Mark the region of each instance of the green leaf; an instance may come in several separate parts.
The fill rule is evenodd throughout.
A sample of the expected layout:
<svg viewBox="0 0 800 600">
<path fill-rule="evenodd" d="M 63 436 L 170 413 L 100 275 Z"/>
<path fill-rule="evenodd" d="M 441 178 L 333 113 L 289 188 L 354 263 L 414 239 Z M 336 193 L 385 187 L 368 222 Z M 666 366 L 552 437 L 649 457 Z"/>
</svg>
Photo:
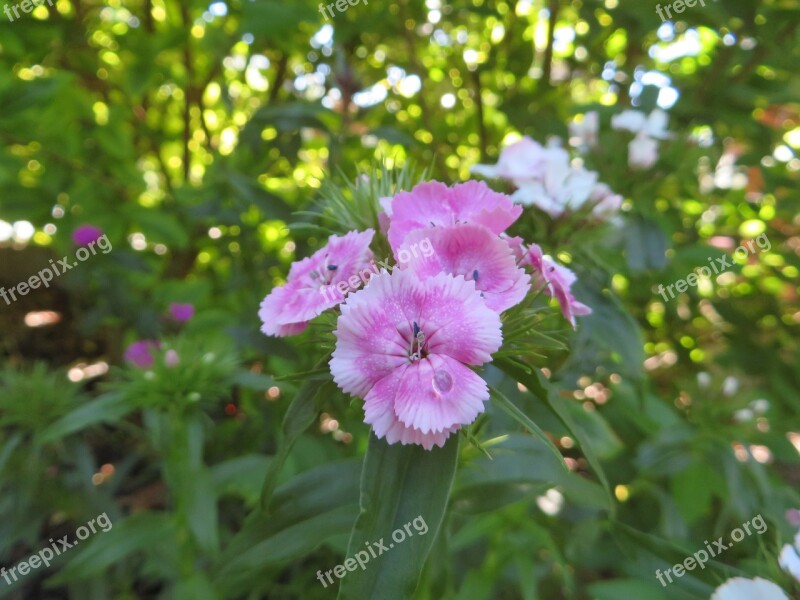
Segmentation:
<svg viewBox="0 0 800 600">
<path fill-rule="evenodd" d="M 251 503 L 257 502 L 261 491 L 261 483 L 265 478 L 271 458 L 263 455 L 243 455 L 216 465 L 211 470 L 211 475 L 214 487 L 218 495 L 229 494 L 236 494 L 241 496 Z"/>
<path fill-rule="evenodd" d="M 714 495 L 714 490 L 724 489 L 725 481 L 711 465 L 698 460 L 685 469 L 674 474 L 672 478 L 672 494 L 679 511 L 688 524 L 708 514 L 711 507 L 711 502 Z"/>
<path fill-rule="evenodd" d="M 171 517 L 160 514 L 138 514 L 118 523 L 114 523 L 111 529 L 105 533 L 100 530 L 81 546 L 69 552 L 81 552 L 68 555 L 69 563 L 49 582 L 58 585 L 71 581 L 86 579 L 105 573 L 111 566 L 129 558 L 136 553 L 150 553 L 153 547 L 166 543 L 177 544 L 177 530 Z"/>
<path fill-rule="evenodd" d="M 526 415 L 510 400 L 497 389 L 491 386 L 490 391 L 492 400 L 505 412 L 519 423 L 526 428 L 536 437 L 541 440 L 544 444 L 556 457 L 565 470 L 567 470 L 566 464 L 560 451 L 539 426 Z"/>
<path fill-rule="evenodd" d="M 647 600 L 670 600 L 670 596 L 652 583 L 633 579 L 618 579 L 610 581 L 604 581 L 595 583 L 589 586 L 589 590 L 594 600 L 618 600 L 622 598 L 647 598 Z"/>
<path fill-rule="evenodd" d="M 136 408 L 127 402 L 123 394 L 115 392 L 102 395 L 98 398 L 87 403 L 67 414 L 40 432 L 37 437 L 37 442 L 43 444 L 51 442 L 101 422 L 111 422 L 118 421 Z"/>
<path fill-rule="evenodd" d="M 361 512 L 353 529 L 349 545 L 348 558 L 365 557 L 367 546 L 383 541 L 388 550 L 374 558 L 370 557 L 368 568 L 348 572 L 342 580 L 338 596 L 340 600 L 360 600 L 368 598 L 380 598 L 384 600 L 403 600 L 412 597 L 428 555 L 439 531 L 448 502 L 457 462 L 459 436 L 452 436 L 442 448 L 434 447 L 430 452 L 417 445 L 389 444 L 371 434 L 361 479 Z M 410 527 L 411 534 L 403 527 L 412 523 L 428 526 L 425 533 Z M 399 531 L 404 539 L 392 536 Z"/>
<path fill-rule="evenodd" d="M 271 497 L 277 483 L 279 475 L 292 447 L 301 434 L 314 423 L 318 414 L 318 398 L 325 397 L 327 391 L 333 384 L 329 381 L 321 385 L 315 381 L 309 381 L 300 391 L 292 402 L 283 420 L 282 429 L 284 436 L 277 453 L 270 464 L 263 484 L 261 497 L 262 509 L 268 510 Z"/>
<path fill-rule="evenodd" d="M 169 247 L 183 249 L 189 245 L 189 235 L 178 219 L 162 210 L 153 210 L 140 208 L 132 212 L 130 216 L 140 227 L 148 240 L 157 243 L 163 243 Z"/>
<path fill-rule="evenodd" d="M 178 581 L 174 588 L 171 596 L 172 600 L 220 600 L 224 597 L 214 589 L 213 585 L 204 572 L 195 572 L 187 578 Z"/>
<path fill-rule="evenodd" d="M 469 467 L 459 471 L 454 484 L 451 503 L 453 510 L 463 513 L 471 514 L 495 510 L 507 504 L 531 497 L 557 486 L 572 503 L 578 506 L 608 510 L 608 498 L 600 485 L 566 469 L 562 458 L 553 456 L 552 451 L 537 438 L 521 434 L 512 434 L 492 445 L 492 459 L 480 456 L 470 462 Z"/>
<path fill-rule="evenodd" d="M 599 460 L 584 429 L 576 424 L 569 410 L 562 404 L 562 400 L 549 390 L 549 384 L 538 369 L 527 367 L 510 359 L 497 359 L 496 366 L 513 378 L 527 387 L 530 392 L 544 402 L 578 442 L 584 455 L 605 489 L 609 499 L 609 508 L 613 513 L 614 505 L 609 483 Z"/>
<path fill-rule="evenodd" d="M 216 579 L 217 585 L 230 591 L 235 590 L 243 594 L 245 589 L 251 588 L 256 582 L 265 580 L 264 572 L 266 568 L 302 558 L 310 553 L 328 539 L 346 534 L 351 528 L 357 513 L 357 504 L 351 504 L 326 511 L 275 532 L 251 547 L 236 554 L 220 571 Z M 267 517 L 262 513 L 257 515 L 260 521 Z"/>
</svg>

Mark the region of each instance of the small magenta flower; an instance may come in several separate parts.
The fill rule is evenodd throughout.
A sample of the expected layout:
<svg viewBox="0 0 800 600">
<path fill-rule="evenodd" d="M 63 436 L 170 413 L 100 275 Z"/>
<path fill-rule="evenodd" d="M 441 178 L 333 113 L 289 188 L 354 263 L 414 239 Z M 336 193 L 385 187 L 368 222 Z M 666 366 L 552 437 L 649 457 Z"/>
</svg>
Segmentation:
<svg viewBox="0 0 800 600">
<path fill-rule="evenodd" d="M 168 310 L 172 319 L 181 323 L 189 321 L 193 318 L 195 311 L 194 305 L 190 303 L 171 303 Z"/>
<path fill-rule="evenodd" d="M 259 314 L 262 324 L 262 333 L 273 336 L 285 336 L 298 334 L 306 329 L 310 320 L 340 303 L 348 292 L 357 289 L 377 274 L 377 267 L 370 267 L 374 256 L 369 247 L 375 232 L 371 228 L 363 232 L 352 231 L 341 237 L 332 234 L 325 246 L 312 255 L 292 265 L 285 285 L 273 289 L 261 303 Z"/>
<path fill-rule="evenodd" d="M 405 237 L 411 232 L 417 229 L 428 229 L 432 227 L 450 227 L 457 224 L 468 223 L 482 225 L 494 233 L 499 235 L 518 219 L 522 211 L 521 207 L 515 205 L 509 196 L 491 190 L 485 183 L 477 181 L 468 181 L 449 188 L 440 182 L 433 181 L 418 184 L 409 192 L 400 192 L 392 198 L 390 207 L 384 201 L 382 205 L 390 219 L 388 236 L 391 247 L 396 251 L 403 245 Z"/>
<path fill-rule="evenodd" d="M 474 281 L 476 289 L 480 291 L 488 307 L 499 314 L 523 300 L 530 288 L 530 276 L 518 266 L 509 242 L 480 225 L 465 224 L 453 227 L 426 229 L 419 229 L 406 236 L 404 247 L 411 247 L 423 240 L 427 240 L 432 250 L 429 254 L 415 257 L 406 267 L 421 278 L 428 278 L 443 272 L 462 276 L 466 279 Z"/>
<path fill-rule="evenodd" d="M 155 340 L 140 340 L 129 345 L 124 354 L 125 361 L 139 368 L 145 369 L 150 367 L 154 364 L 154 360 L 153 352 L 159 348 L 159 342 Z"/>
<path fill-rule="evenodd" d="M 566 267 L 557 263 L 550 257 L 542 254 L 541 248 L 535 244 L 530 244 L 528 251 L 521 264 L 530 264 L 533 268 L 535 285 L 538 284 L 549 295 L 557 299 L 564 317 L 576 328 L 576 317 L 591 314 L 591 308 L 576 300 L 570 289 L 572 285 L 577 279 L 574 273 Z"/>
<path fill-rule="evenodd" d="M 330 364 L 334 381 L 345 392 L 364 399 L 365 422 L 371 425 L 376 435 L 389 443 L 418 444 L 429 450 L 435 445 L 442 447 L 447 438 L 462 426 L 473 422 L 484 409 L 484 403 L 489 397 L 487 385 L 468 365 L 477 366 L 489 362 L 502 343 L 501 323 L 498 315 L 487 307 L 473 281 L 444 273 L 422 280 L 409 270 L 396 269 L 389 275 L 385 270 L 364 289 L 349 297 L 343 305 L 335 332 L 336 344 Z"/>
<path fill-rule="evenodd" d="M 82 246 L 86 246 L 93 242 L 95 242 L 104 235 L 103 231 L 97 227 L 88 224 L 84 224 L 75 228 L 72 233 L 72 240 L 75 245 Z"/>
</svg>

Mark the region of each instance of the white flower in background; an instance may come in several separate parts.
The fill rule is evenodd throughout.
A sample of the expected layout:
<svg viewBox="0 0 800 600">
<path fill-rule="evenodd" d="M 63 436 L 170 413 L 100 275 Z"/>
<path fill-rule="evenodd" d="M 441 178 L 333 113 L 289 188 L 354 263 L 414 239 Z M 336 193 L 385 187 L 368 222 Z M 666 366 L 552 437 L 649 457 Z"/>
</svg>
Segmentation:
<svg viewBox="0 0 800 600">
<path fill-rule="evenodd" d="M 728 397 L 734 395 L 738 391 L 739 387 L 739 383 L 738 379 L 732 376 L 727 376 L 723 382 L 722 391 L 723 395 L 728 396 Z"/>
<path fill-rule="evenodd" d="M 592 212 L 596 218 L 606 218 L 622 204 L 622 197 L 613 194 L 608 186 L 598 183 L 598 173 L 579 167 L 573 167 L 570 163 L 569 153 L 561 147 L 551 144 L 545 147 L 527 136 L 503 149 L 496 165 L 474 165 L 471 169 L 472 173 L 492 178 L 497 177 L 509 180 L 518 188 L 511 198 L 525 206 L 536 206 L 555 218 L 567 211 L 578 211 L 588 204 L 594 204 L 598 210 Z"/>
<path fill-rule="evenodd" d="M 658 142 L 654 139 L 650 138 L 645 135 L 639 134 L 629 143 L 628 163 L 630 167 L 648 169 L 658 160 Z"/>
<path fill-rule="evenodd" d="M 617 130 L 625 130 L 633 133 L 637 133 L 646 127 L 647 117 L 643 112 L 636 110 L 625 110 L 618 115 L 614 115 L 611 120 L 611 128 Z"/>
<path fill-rule="evenodd" d="M 612 128 L 616 130 L 624 130 L 636 134 L 642 134 L 649 137 L 657 139 L 667 139 L 673 136 L 667 129 L 669 118 L 667 113 L 660 109 L 656 109 L 651 112 L 649 116 L 640 111 L 634 110 L 626 110 L 619 114 L 612 117 L 611 124 Z"/>
<path fill-rule="evenodd" d="M 711 382 L 711 377 L 709 373 L 705 372 L 699 372 L 697 376 L 698 383 L 700 387 L 704 388 L 709 386 Z"/>
<path fill-rule="evenodd" d="M 592 147 L 597 144 L 599 128 L 599 115 L 597 111 L 589 111 L 583 115 L 582 121 L 573 120 L 569 125 L 570 139 L 570 143 L 575 146 L 579 147 L 583 146 Z"/>
<path fill-rule="evenodd" d="M 748 579 L 740 577 L 735 577 L 728 580 L 714 591 L 711 600 L 790 600 L 786 594 L 775 584 L 762 578 Z"/>
<path fill-rule="evenodd" d="M 800 532 L 798 532 L 794 539 L 794 545 L 787 544 L 783 547 L 779 556 L 779 565 L 796 580 L 800 583 Z"/>
<path fill-rule="evenodd" d="M 635 168 L 650 168 L 658 159 L 658 140 L 664 140 L 673 136 L 667 129 L 669 117 L 667 113 L 660 109 L 655 109 L 648 115 L 640 111 L 632 110 L 626 110 L 611 118 L 612 129 L 628 131 L 635 134 L 635 138 L 629 143 L 628 165 Z"/>
</svg>

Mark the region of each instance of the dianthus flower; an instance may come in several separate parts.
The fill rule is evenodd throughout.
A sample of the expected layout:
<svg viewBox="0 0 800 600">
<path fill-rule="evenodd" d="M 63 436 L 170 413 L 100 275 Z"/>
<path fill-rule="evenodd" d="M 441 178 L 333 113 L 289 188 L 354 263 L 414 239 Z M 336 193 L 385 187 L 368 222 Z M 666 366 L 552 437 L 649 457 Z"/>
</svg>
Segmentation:
<svg viewBox="0 0 800 600">
<path fill-rule="evenodd" d="M 429 450 L 435 445 L 442 447 L 447 438 L 462 426 L 472 423 L 484 409 L 484 403 L 489 397 L 487 385 L 468 365 L 477 366 L 487 363 L 503 343 L 499 315 L 487 307 L 473 281 L 446 273 L 420 280 L 412 271 L 397 269 L 390 274 L 384 271 L 365 288 L 347 298 L 337 323 L 335 348 L 330 364 L 333 379 L 344 392 L 364 399 L 365 422 L 371 425 L 376 435 L 389 443 L 418 444 Z"/>
<path fill-rule="evenodd" d="M 494 233 L 499 235 L 518 219 L 522 211 L 521 207 L 515 205 L 509 196 L 491 190 L 484 182 L 470 181 L 455 185 L 449 188 L 440 182 L 433 181 L 419 184 L 408 192 L 400 192 L 393 197 L 390 203 L 383 202 L 383 206 L 390 221 L 388 236 L 391 247 L 396 250 L 404 244 L 405 237 L 414 230 L 435 227 L 446 227 L 466 223 L 482 225 Z"/>
<path fill-rule="evenodd" d="M 360 273 L 367 272 L 371 277 L 375 274 L 369 267 L 374 255 L 369 248 L 374 232 L 371 228 L 363 232 L 352 231 L 341 237 L 332 234 L 325 246 L 311 256 L 292 264 L 286 284 L 275 289 L 262 301 L 259 312 L 263 333 L 274 336 L 283 336 L 299 334 L 306 329 L 310 320 L 340 303 L 351 287 L 349 280 L 354 277 L 358 280 Z M 345 291 L 341 291 L 339 284 L 344 284 Z"/>
</svg>

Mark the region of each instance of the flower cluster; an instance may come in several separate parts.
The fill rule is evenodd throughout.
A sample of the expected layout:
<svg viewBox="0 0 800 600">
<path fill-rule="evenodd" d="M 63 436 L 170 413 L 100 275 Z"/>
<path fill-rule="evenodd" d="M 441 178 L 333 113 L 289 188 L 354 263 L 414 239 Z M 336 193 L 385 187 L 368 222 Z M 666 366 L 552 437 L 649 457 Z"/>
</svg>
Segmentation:
<svg viewBox="0 0 800 600">
<path fill-rule="evenodd" d="M 280 337 L 301 332 L 316 315 L 338 304 L 342 305 L 335 332 L 336 344 L 329 364 L 334 381 L 345 392 L 364 399 L 365 422 L 371 425 L 376 435 L 390 443 L 419 444 L 427 449 L 443 445 L 451 434 L 476 419 L 489 397 L 487 383 L 469 367 L 483 366 L 502 345 L 501 313 L 521 303 L 533 286 L 558 300 L 565 318 L 575 327 L 575 315 L 589 314 L 590 309 L 576 300 L 569 290 L 576 276 L 547 256 L 534 244 L 527 246 L 520 237 L 508 237 L 505 232 L 523 212 L 507 195 L 495 192 L 482 182 L 470 181 L 450 187 L 436 181 L 423 183 L 377 202 L 383 209 L 379 219 L 397 263 L 391 271 L 366 268 L 373 256 L 369 246 L 376 232 L 370 230 L 331 236 L 327 244 L 310 257 L 292 265 L 286 284 L 273 290 L 261 303 L 262 332 Z M 324 296 L 318 292 L 324 286 L 351 278 L 364 279 L 366 286 L 355 286 L 346 294 Z M 405 249 L 424 243 L 432 250 L 407 261 L 400 258 Z"/>
<path fill-rule="evenodd" d="M 599 182 L 597 173 L 571 164 L 569 153 L 559 146 L 543 146 L 526 136 L 502 150 L 497 165 L 474 165 L 471 172 L 490 178 L 500 178 L 508 180 L 517 188 L 512 197 L 516 201 L 526 206 L 535 206 L 556 218 L 567 212 L 577 212 L 590 207 L 592 216 L 600 220 L 605 220 L 619 209 L 622 203 L 622 196 L 613 193 L 607 185 Z"/>
</svg>

